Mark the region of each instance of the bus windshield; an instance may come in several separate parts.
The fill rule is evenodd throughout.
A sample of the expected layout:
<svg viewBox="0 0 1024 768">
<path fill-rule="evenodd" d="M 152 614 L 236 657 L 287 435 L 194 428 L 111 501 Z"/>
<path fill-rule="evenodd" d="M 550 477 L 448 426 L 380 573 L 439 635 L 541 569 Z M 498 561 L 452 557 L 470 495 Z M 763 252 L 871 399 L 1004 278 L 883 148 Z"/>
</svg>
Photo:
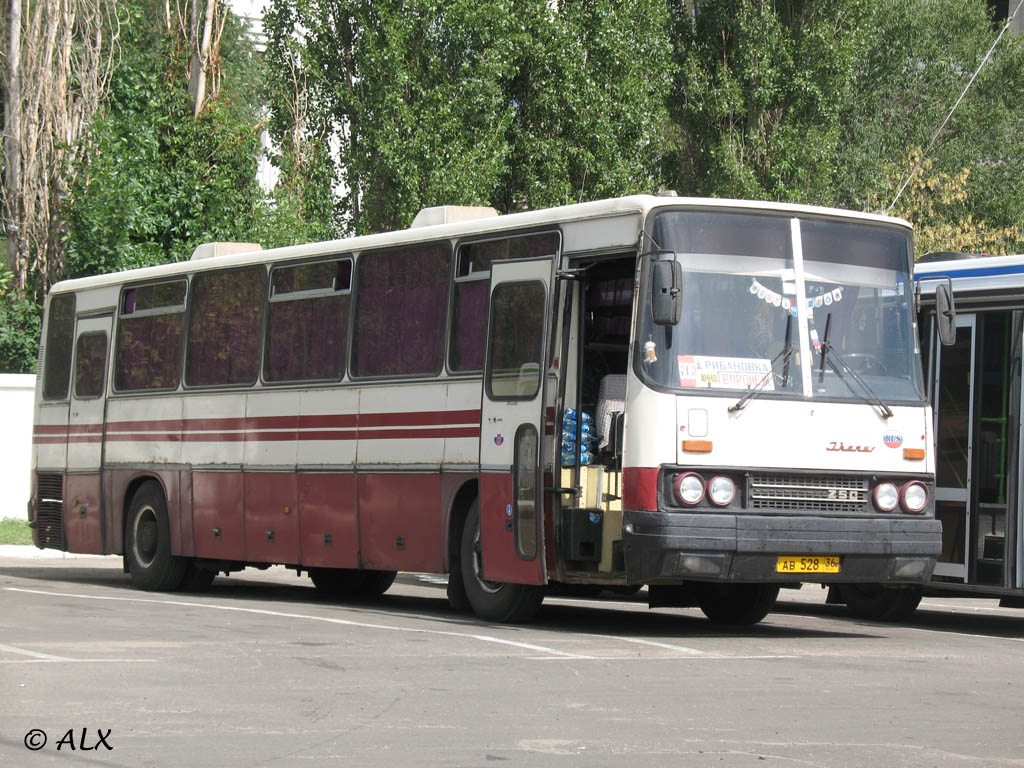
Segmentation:
<svg viewBox="0 0 1024 768">
<path fill-rule="evenodd" d="M 660 388 L 741 396 L 754 388 L 764 395 L 916 402 L 924 399 L 914 340 L 908 233 L 896 227 L 826 218 L 798 218 L 743 212 L 703 211 L 668 211 L 655 216 L 652 234 L 658 250 L 647 259 L 676 260 L 682 267 L 681 319 L 671 326 L 653 323 L 650 278 L 642 296 L 635 349 L 638 370 L 649 383 Z"/>
</svg>

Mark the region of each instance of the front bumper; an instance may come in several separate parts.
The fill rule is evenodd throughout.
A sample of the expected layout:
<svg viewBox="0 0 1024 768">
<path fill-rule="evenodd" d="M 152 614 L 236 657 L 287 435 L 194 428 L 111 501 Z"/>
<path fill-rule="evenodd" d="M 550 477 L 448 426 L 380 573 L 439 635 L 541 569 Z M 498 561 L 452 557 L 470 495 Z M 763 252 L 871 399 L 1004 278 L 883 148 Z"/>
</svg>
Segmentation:
<svg viewBox="0 0 1024 768">
<path fill-rule="evenodd" d="M 929 579 L 941 549 L 941 522 L 931 519 L 702 514 L 667 512 L 625 511 L 623 521 L 623 546 L 627 584 L 677 583 L 686 580 L 757 582 L 838 582 L 923 583 Z M 776 569 L 779 555 L 839 555 L 840 573 L 779 573 Z"/>
</svg>

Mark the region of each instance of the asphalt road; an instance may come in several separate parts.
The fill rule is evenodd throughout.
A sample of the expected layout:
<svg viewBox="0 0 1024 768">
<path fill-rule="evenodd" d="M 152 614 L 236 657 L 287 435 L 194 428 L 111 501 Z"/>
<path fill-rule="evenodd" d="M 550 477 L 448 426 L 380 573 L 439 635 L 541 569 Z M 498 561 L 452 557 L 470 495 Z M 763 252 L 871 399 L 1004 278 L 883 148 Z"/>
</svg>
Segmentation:
<svg viewBox="0 0 1024 768">
<path fill-rule="evenodd" d="M 742 631 L 717 630 L 695 609 L 648 609 L 641 600 L 548 598 L 538 620 L 527 626 L 490 625 L 448 609 L 441 578 L 404 574 L 378 603 L 346 606 L 319 599 L 308 579 L 278 568 L 218 578 L 206 594 L 149 594 L 131 588 L 117 558 L 13 559 L 0 556 L 0 765 L 205 766 L 563 766 L 1024 766 L 1024 613 L 979 600 L 926 600 L 912 624 L 895 626 L 860 622 L 825 604 L 822 589 L 784 590 L 776 611 L 758 626 Z"/>
</svg>

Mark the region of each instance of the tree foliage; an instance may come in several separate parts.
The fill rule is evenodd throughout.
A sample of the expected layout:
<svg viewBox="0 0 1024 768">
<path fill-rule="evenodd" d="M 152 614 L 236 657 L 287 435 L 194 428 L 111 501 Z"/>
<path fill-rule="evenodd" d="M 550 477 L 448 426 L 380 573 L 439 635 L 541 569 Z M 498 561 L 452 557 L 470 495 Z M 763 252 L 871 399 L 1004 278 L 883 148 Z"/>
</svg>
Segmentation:
<svg viewBox="0 0 1024 768">
<path fill-rule="evenodd" d="M 243 81 L 224 82 L 196 118 L 188 80 L 190 53 L 185 37 L 165 25 L 160 2 L 137 0 L 126 32 L 125 55 L 113 78 L 105 110 L 92 124 L 82 154 L 81 169 L 72 188 L 66 276 L 75 277 L 186 259 L 198 243 L 214 240 L 250 240 L 262 215 L 262 193 L 256 180 L 259 146 L 259 118 L 254 107 L 254 88 Z M 252 49 L 236 19 L 226 29 L 225 68 L 245 66 Z"/>
<path fill-rule="evenodd" d="M 842 109 L 851 96 L 858 50 L 865 34 L 866 0 L 709 0 L 697 4 L 673 0 L 673 47 L 678 65 L 670 107 L 676 133 L 667 158 L 666 172 L 672 185 L 690 194 L 820 203 L 831 203 L 840 147 Z"/>
<path fill-rule="evenodd" d="M 265 19 L 271 80 L 282 84 L 272 105 L 272 124 L 285 154 L 301 159 L 292 166 L 302 169 L 305 147 L 337 147 L 336 154 L 321 153 L 318 168 L 330 167 L 341 187 L 337 224 L 344 230 L 360 233 L 405 227 L 420 207 L 450 203 L 495 205 L 508 211 L 650 188 L 655 183 L 665 81 L 649 74 L 666 62 L 665 5 L 653 0 L 608 0 L 550 3 L 545 0 L 373 0 L 274 0 Z M 318 201 L 323 199 L 322 179 L 317 181 Z"/>
<path fill-rule="evenodd" d="M 938 239 L 926 238 L 932 250 L 1024 250 L 1024 206 L 1019 204 L 1024 197 L 1024 41 L 1018 35 L 1005 35 L 926 157 L 921 154 L 989 50 L 1003 23 L 993 23 L 987 4 L 973 0 L 887 0 L 874 8 L 868 24 L 872 32 L 860 57 L 851 99 L 845 108 L 835 198 L 841 206 L 889 208 L 911 173 L 914 180 L 891 212 L 911 219 L 920 230 L 929 229 Z"/>
<path fill-rule="evenodd" d="M 973 242 L 1001 250 L 1022 250 L 1024 182 L 1024 44 L 1019 36 L 1006 35 L 926 158 L 921 153 L 991 46 L 1001 25 L 993 20 L 989 6 L 981 0 L 706 0 L 698 3 L 670 0 L 673 10 L 673 42 L 678 69 L 670 105 L 672 120 L 665 170 L 669 184 L 693 194 L 746 197 L 824 204 L 864 210 L 888 210 L 900 187 L 923 158 L 928 166 L 910 187 L 911 196 L 891 209 L 932 234 L 921 239 L 945 250 Z"/>
<path fill-rule="evenodd" d="M 15 281 L 13 273 L 0 267 L 0 372 L 19 373 L 33 372 L 36 366 L 40 329 L 40 307 L 23 293 L 11 288 Z"/>
</svg>

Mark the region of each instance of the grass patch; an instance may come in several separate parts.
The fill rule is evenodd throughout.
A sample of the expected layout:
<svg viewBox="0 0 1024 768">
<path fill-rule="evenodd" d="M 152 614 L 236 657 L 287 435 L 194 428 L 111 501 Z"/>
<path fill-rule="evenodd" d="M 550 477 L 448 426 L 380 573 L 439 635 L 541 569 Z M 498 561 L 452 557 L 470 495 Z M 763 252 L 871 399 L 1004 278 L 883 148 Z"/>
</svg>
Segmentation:
<svg viewBox="0 0 1024 768">
<path fill-rule="evenodd" d="M 3 518 L 0 522 L 0 545 L 6 545 L 10 544 L 19 545 L 30 545 L 33 543 L 32 538 L 32 533 L 27 520 L 12 518 Z"/>
</svg>

